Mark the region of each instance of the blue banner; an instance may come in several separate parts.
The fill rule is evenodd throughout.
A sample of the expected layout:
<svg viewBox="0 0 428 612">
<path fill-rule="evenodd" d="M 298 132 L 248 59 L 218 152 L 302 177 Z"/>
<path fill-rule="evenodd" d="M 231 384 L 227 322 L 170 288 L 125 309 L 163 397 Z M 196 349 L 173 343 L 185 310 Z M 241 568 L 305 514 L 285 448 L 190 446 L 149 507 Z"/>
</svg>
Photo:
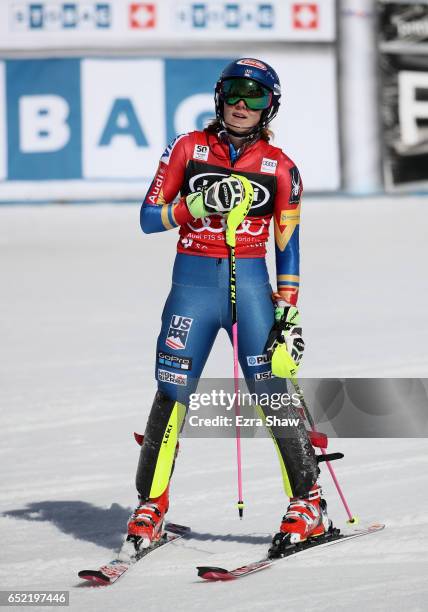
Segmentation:
<svg viewBox="0 0 428 612">
<path fill-rule="evenodd" d="M 35 181 L 85 179 L 143 180 L 150 177 L 165 145 L 179 133 L 202 128 L 205 122 L 214 116 L 214 87 L 220 72 L 229 59 L 134 59 L 65 59 L 44 59 L 6 60 L 4 74 L 4 100 L 0 100 L 0 108 L 5 103 L 7 116 L 5 178 L 9 181 Z"/>
</svg>

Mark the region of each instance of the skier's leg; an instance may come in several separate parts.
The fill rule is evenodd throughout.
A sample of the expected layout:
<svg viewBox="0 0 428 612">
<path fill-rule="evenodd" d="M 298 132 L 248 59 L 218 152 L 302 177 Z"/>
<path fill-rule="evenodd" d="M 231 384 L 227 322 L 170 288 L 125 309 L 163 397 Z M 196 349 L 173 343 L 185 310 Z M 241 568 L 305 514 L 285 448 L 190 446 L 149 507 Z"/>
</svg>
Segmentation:
<svg viewBox="0 0 428 612">
<path fill-rule="evenodd" d="M 155 396 L 145 430 L 143 443 L 141 447 L 136 477 L 136 486 L 140 499 L 152 499 L 157 498 L 163 494 L 167 487 L 173 470 L 176 455 L 178 451 L 178 438 L 181 426 L 184 419 L 186 409 L 184 405 L 169 397 L 165 392 L 158 390 Z"/>
<path fill-rule="evenodd" d="M 174 464 L 178 443 L 179 434 L 185 418 L 188 396 L 192 393 L 196 386 L 220 326 L 219 307 L 219 290 L 217 286 L 216 260 L 211 258 L 202 258 L 178 255 L 174 269 L 173 284 L 162 315 L 162 327 L 158 339 L 156 354 L 156 377 L 158 381 L 158 388 L 148 420 L 140 455 L 136 478 L 136 487 L 143 504 L 137 510 L 138 514 L 150 515 L 151 522 L 159 523 L 160 516 L 155 514 L 157 509 L 163 517 L 168 508 L 168 487 Z M 145 525 L 136 525 L 138 518 L 131 518 L 129 525 L 134 526 L 132 533 L 140 535 Z"/>
</svg>

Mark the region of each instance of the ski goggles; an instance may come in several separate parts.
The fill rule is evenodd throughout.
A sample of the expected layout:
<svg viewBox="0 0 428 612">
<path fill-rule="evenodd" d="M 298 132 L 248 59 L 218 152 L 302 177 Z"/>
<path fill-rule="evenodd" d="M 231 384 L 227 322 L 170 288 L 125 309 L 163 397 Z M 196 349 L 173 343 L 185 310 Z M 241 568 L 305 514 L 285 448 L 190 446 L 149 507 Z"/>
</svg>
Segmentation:
<svg viewBox="0 0 428 612">
<path fill-rule="evenodd" d="M 235 105 L 238 101 L 243 100 L 248 108 L 252 110 L 264 110 L 270 107 L 272 103 L 272 92 L 256 81 L 244 78 L 226 79 L 221 86 L 221 97 L 228 105 Z"/>
</svg>

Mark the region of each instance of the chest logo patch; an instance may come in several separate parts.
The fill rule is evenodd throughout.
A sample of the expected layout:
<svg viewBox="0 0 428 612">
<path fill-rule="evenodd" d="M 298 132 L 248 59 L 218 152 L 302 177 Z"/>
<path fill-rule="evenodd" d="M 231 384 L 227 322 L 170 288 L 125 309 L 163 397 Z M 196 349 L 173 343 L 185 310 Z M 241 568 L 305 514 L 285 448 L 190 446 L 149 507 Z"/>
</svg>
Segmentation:
<svg viewBox="0 0 428 612">
<path fill-rule="evenodd" d="M 271 174 L 275 174 L 277 165 L 277 160 L 273 160 L 268 158 L 263 158 L 260 170 L 262 172 Z"/>
<path fill-rule="evenodd" d="M 196 144 L 194 148 L 193 157 L 194 159 L 203 161 L 207 161 L 208 159 L 209 151 L 209 147 L 205 145 L 200 145 Z"/>
<path fill-rule="evenodd" d="M 193 318 L 173 314 L 171 320 L 166 339 L 165 344 L 169 347 L 176 350 L 181 350 L 185 348 L 190 330 L 193 320 Z"/>
<path fill-rule="evenodd" d="M 291 189 L 289 201 L 289 204 L 299 204 L 302 191 L 302 184 L 300 176 L 298 169 L 295 166 L 290 169 Z"/>
</svg>

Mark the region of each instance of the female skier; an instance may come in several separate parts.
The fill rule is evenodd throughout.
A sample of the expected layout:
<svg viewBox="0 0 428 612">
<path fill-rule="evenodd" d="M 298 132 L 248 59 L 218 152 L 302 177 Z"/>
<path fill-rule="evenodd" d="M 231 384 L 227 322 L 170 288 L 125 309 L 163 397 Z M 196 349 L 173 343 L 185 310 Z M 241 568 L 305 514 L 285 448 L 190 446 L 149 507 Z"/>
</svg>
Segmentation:
<svg viewBox="0 0 428 612">
<path fill-rule="evenodd" d="M 279 110 L 281 91 L 278 75 L 267 63 L 252 58 L 243 58 L 229 64 L 222 72 L 215 89 L 216 118 L 204 131 L 196 131 L 176 137 L 162 155 L 157 172 L 141 208 L 141 227 L 146 234 L 180 227 L 171 288 L 162 316 L 162 325 L 156 349 L 156 375 L 158 387 L 145 431 L 136 477 L 139 505 L 128 521 L 128 540 L 133 540 L 136 547 L 147 547 L 161 537 L 163 521 L 169 505 L 169 484 L 178 447 L 177 441 L 186 410 L 184 397 L 194 390 L 220 328 L 225 328 L 231 338 L 231 312 L 229 290 L 229 249 L 225 240 L 226 219 L 229 212 L 248 195 L 248 178 L 254 195 L 252 206 L 236 233 L 237 308 L 239 325 L 239 361 L 244 375 L 255 387 L 271 377 L 270 359 L 275 341 L 284 342 L 297 364 L 302 356 L 303 346 L 296 307 L 299 283 L 299 219 L 302 185 L 297 167 L 284 152 L 268 143 L 272 134 L 267 127 Z M 291 501 L 279 527 L 292 544 L 323 533 L 329 528 L 325 501 L 321 498 L 316 457 L 302 422 L 284 437 L 281 427 L 271 427 L 270 431 L 278 453 L 285 491 Z M 265 259 L 270 219 L 274 217 L 277 283 L 277 293 L 272 294 Z M 286 416 L 300 416 L 290 406 Z M 264 417 L 273 414 L 268 407 L 263 407 Z"/>
</svg>

